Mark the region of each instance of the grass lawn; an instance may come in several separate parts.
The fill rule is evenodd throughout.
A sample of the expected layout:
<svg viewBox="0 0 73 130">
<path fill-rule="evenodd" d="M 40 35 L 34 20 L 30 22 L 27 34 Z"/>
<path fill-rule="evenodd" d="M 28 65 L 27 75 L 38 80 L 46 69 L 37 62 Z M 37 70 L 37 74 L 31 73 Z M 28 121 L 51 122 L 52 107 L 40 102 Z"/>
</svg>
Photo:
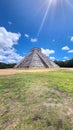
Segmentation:
<svg viewBox="0 0 73 130">
<path fill-rule="evenodd" d="M 51 72 L 44 72 L 24 73 L 16 74 L 12 75 L 0 76 L 0 130 L 73 130 L 73 72 L 66 71 L 66 72 L 63 70 Z"/>
</svg>

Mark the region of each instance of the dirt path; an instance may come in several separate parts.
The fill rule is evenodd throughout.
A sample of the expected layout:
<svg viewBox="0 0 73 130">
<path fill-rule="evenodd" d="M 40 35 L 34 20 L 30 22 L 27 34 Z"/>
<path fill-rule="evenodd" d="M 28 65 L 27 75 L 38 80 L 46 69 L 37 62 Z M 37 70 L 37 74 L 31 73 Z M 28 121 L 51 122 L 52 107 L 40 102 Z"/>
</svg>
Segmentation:
<svg viewBox="0 0 73 130">
<path fill-rule="evenodd" d="M 62 70 L 67 71 L 73 71 L 73 68 L 50 68 L 48 69 L 19 69 L 21 70 L 13 69 L 0 69 L 0 75 L 4 75 L 13 74 L 25 72 L 43 72 L 56 71 Z"/>
</svg>

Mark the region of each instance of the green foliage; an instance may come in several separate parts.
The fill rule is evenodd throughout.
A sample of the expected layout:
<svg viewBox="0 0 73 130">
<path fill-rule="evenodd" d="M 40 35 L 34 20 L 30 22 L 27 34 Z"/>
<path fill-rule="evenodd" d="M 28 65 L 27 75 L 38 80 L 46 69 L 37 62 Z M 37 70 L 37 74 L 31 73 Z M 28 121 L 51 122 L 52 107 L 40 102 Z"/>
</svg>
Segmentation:
<svg viewBox="0 0 73 130">
<path fill-rule="evenodd" d="M 71 60 L 63 61 L 55 61 L 55 63 L 59 65 L 61 67 L 73 67 L 73 59 L 69 59 Z"/>
<path fill-rule="evenodd" d="M 17 64 L 14 63 L 12 64 L 0 63 L 0 69 L 12 68 Z"/>
</svg>

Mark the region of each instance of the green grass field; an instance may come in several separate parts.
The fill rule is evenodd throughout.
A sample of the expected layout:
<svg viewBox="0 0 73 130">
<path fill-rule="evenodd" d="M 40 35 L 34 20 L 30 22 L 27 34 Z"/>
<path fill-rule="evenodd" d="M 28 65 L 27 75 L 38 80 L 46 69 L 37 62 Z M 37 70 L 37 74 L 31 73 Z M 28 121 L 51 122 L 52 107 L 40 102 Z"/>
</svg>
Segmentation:
<svg viewBox="0 0 73 130">
<path fill-rule="evenodd" d="M 62 70 L 54 72 L 40 72 L 15 74 L 13 75 L 0 76 L 0 130 L 73 130 L 73 72 L 69 72 L 69 71 L 66 72 Z"/>
</svg>

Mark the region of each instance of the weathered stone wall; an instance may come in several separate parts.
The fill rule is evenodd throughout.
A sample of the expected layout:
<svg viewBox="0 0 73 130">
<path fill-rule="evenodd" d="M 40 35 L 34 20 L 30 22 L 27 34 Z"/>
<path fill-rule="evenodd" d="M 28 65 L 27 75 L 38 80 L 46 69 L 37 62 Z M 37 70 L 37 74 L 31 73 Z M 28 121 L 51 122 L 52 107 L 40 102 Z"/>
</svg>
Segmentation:
<svg viewBox="0 0 73 130">
<path fill-rule="evenodd" d="M 38 55 L 38 54 L 37 50 L 36 53 L 34 50 L 33 54 L 32 61 L 30 65 L 30 67 L 34 68 L 33 67 L 41 68 L 45 68 L 45 66 L 42 61 Z"/>
</svg>

